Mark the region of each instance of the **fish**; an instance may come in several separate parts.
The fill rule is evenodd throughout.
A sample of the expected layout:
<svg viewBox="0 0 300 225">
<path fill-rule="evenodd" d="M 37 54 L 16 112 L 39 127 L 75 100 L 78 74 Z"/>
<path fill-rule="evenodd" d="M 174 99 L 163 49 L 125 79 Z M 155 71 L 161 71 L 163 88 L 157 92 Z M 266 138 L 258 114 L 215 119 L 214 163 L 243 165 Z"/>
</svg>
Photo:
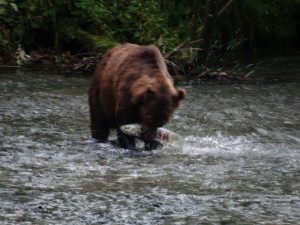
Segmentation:
<svg viewBox="0 0 300 225">
<path fill-rule="evenodd" d="M 156 135 L 154 139 L 156 141 L 163 145 L 172 147 L 177 148 L 181 147 L 182 142 L 182 138 L 178 134 L 167 129 L 162 127 L 158 127 L 160 128 L 157 128 Z M 142 128 L 141 124 L 128 124 L 120 126 L 120 130 L 125 134 L 141 139 L 142 133 Z"/>
</svg>

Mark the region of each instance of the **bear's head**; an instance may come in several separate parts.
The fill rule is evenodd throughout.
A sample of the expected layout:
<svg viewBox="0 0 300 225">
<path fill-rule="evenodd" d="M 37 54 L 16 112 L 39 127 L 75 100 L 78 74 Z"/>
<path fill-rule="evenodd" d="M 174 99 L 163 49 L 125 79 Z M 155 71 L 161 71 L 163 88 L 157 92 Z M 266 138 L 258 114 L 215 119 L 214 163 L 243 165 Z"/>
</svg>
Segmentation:
<svg viewBox="0 0 300 225">
<path fill-rule="evenodd" d="M 143 82 L 135 87 L 135 89 L 132 93 L 133 99 L 132 98 L 133 103 L 137 106 L 139 116 L 143 126 L 152 129 L 156 128 L 161 127 L 167 123 L 176 109 L 179 107 L 180 102 L 186 95 L 185 89 L 177 88 L 179 89 L 174 88 L 172 81 L 168 79 L 163 81 L 152 78 L 149 78 L 148 76 L 143 78 Z"/>
</svg>

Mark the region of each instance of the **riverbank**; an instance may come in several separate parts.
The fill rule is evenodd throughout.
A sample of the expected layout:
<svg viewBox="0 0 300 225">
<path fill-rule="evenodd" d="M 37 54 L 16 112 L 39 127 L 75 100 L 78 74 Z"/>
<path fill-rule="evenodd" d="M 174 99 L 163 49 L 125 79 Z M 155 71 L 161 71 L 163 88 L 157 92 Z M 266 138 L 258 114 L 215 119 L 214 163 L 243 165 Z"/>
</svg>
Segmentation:
<svg viewBox="0 0 300 225">
<path fill-rule="evenodd" d="M 173 76 L 175 83 L 186 84 L 215 83 L 255 83 L 300 81 L 300 52 L 290 50 L 285 52 L 271 52 L 251 58 L 241 57 L 226 64 L 217 66 L 207 67 L 201 65 L 185 66 L 180 66 L 166 59 L 171 76 Z M 9 70 L 14 69 L 31 71 L 32 70 L 41 70 L 52 71 L 59 74 L 70 75 L 77 75 L 91 76 L 98 62 L 101 60 L 103 53 L 90 53 L 72 54 L 68 51 L 63 53 L 42 51 L 33 51 L 28 55 L 23 51 L 18 51 L 9 57 L 4 63 L 0 64 L 0 70 Z"/>
</svg>

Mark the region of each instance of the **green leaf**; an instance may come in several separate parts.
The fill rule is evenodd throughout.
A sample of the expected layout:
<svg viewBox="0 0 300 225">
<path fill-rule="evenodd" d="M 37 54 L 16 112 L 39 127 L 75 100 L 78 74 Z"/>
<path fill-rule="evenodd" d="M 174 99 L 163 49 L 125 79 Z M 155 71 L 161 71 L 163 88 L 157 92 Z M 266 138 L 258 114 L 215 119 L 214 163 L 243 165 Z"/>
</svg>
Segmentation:
<svg viewBox="0 0 300 225">
<path fill-rule="evenodd" d="M 10 3 L 10 6 L 17 12 L 18 12 L 18 8 L 16 4 L 14 3 Z"/>
<path fill-rule="evenodd" d="M 6 11 L 4 8 L 0 8 L 0 15 L 4 15 Z"/>
<path fill-rule="evenodd" d="M 36 21 L 31 21 L 31 23 L 30 23 L 32 28 L 39 28 L 40 26 L 41 25 L 35 22 Z"/>
</svg>

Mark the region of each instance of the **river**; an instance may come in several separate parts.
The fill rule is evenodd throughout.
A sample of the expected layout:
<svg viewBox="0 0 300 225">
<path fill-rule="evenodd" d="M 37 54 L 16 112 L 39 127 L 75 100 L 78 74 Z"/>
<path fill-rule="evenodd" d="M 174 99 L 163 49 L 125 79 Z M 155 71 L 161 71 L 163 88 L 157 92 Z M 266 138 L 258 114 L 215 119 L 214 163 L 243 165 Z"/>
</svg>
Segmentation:
<svg viewBox="0 0 300 225">
<path fill-rule="evenodd" d="M 77 75 L 69 76 L 43 71 L 20 70 L 0 70 L 0 224 L 119 224 L 141 224 L 145 225 L 192 224 L 300 224 L 300 81 L 247 84 L 246 83 L 185 85 L 188 95 L 166 128 L 181 134 L 183 139 L 182 148 L 174 149 L 168 147 L 150 152 L 133 152 L 108 143 L 102 144 L 93 142 L 90 136 L 87 97 L 89 78 Z"/>
</svg>

